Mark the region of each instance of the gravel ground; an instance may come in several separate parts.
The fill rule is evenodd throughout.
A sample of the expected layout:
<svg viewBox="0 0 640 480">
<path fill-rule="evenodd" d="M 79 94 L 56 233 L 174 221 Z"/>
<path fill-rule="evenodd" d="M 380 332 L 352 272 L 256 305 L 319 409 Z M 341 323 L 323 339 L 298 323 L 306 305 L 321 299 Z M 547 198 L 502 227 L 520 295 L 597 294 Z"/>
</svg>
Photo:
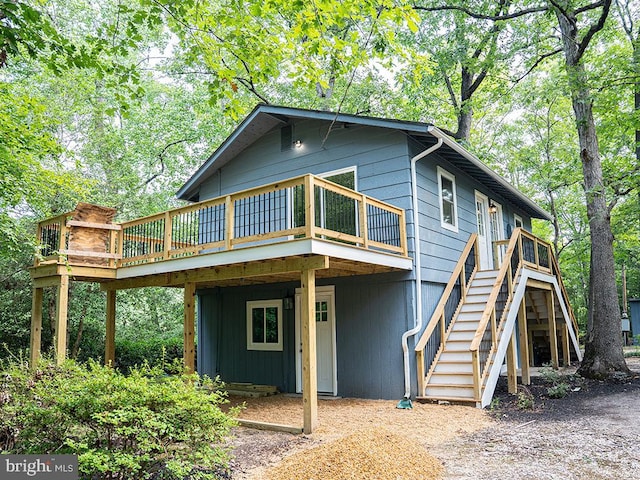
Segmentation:
<svg viewBox="0 0 640 480">
<path fill-rule="evenodd" d="M 634 372 L 633 378 L 614 382 L 596 382 L 570 377 L 574 391 L 563 399 L 549 399 L 546 395 L 547 386 L 539 380 L 528 389 L 534 404 L 528 409 L 518 409 L 517 397 L 506 394 L 503 382 L 498 386 L 499 407 L 489 411 L 467 407 L 414 404 L 414 410 L 397 410 L 394 402 L 345 399 L 341 400 L 320 400 L 319 405 L 320 428 L 312 435 L 294 435 L 237 428 L 232 442 L 235 458 L 232 464 L 233 479 L 297 478 L 301 480 L 315 478 L 347 479 L 386 478 L 466 480 L 510 479 L 611 479 L 640 477 L 640 359 L 628 359 L 629 366 Z M 262 399 L 251 399 L 241 417 L 283 424 L 300 425 L 302 416 L 301 399 L 279 396 Z M 385 470 L 389 477 L 380 476 L 380 465 L 371 459 L 378 457 L 383 463 L 411 466 L 407 458 L 421 458 L 424 470 L 406 469 L 404 477 L 391 468 Z M 333 470 L 313 470 L 314 466 L 332 466 Z M 390 452 L 393 456 L 385 457 L 379 452 Z M 435 459 L 445 467 L 441 472 Z M 298 475 L 286 475 L 298 471 Z"/>
</svg>

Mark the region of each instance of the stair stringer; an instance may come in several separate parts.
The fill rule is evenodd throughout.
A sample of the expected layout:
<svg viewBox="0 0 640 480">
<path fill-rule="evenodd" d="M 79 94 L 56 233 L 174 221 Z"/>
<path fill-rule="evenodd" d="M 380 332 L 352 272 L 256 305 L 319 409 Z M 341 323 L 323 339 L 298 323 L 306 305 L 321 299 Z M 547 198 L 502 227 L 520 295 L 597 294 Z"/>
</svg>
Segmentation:
<svg viewBox="0 0 640 480">
<path fill-rule="evenodd" d="M 564 316 L 573 345 L 580 362 L 582 360 L 582 356 L 577 338 L 576 332 L 574 332 L 572 323 L 559 285 L 555 276 L 532 270 L 522 267 L 519 278 L 509 309 L 507 316 L 493 360 L 492 366 L 484 386 L 481 398 L 480 405 L 482 409 L 491 403 L 495 389 L 505 357 L 509 342 L 512 335 L 518 313 L 519 307 L 525 293 L 528 279 L 532 279 L 542 281 L 552 285 L 555 291 Z"/>
</svg>

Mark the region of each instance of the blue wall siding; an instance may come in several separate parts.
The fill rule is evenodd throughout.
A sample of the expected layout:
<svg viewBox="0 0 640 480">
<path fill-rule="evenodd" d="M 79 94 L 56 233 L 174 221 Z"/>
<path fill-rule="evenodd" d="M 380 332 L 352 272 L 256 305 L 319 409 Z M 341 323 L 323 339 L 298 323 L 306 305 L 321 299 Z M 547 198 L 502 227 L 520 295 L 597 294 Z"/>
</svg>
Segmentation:
<svg viewBox="0 0 640 480">
<path fill-rule="evenodd" d="M 226 165 L 200 187 L 200 199 L 204 200 L 249 188 L 308 173 L 320 174 L 357 165 L 357 186 L 359 191 L 402 208 L 410 208 L 410 179 L 406 136 L 400 132 L 377 128 L 358 126 L 334 129 L 323 146 L 322 141 L 326 133 L 327 124 L 316 121 L 305 120 L 295 124 L 293 138 L 302 140 L 302 148 L 280 152 L 280 129 L 275 130 L 267 134 Z"/>
<path fill-rule="evenodd" d="M 401 399 L 404 390 L 402 351 L 400 341 L 402 333 L 413 325 L 412 300 L 413 282 L 406 280 L 406 273 L 340 278 L 317 283 L 335 286 L 336 316 L 336 336 L 338 395 L 348 397 Z M 204 290 L 199 292 L 198 345 L 199 371 L 210 376 L 220 375 L 225 381 L 276 385 L 282 391 L 295 392 L 295 310 L 283 310 L 284 348 L 282 352 L 260 352 L 246 350 L 246 326 L 245 309 L 247 300 L 283 298 L 293 296 L 297 283 Z M 415 376 L 415 358 L 411 355 L 412 371 Z"/>
</svg>

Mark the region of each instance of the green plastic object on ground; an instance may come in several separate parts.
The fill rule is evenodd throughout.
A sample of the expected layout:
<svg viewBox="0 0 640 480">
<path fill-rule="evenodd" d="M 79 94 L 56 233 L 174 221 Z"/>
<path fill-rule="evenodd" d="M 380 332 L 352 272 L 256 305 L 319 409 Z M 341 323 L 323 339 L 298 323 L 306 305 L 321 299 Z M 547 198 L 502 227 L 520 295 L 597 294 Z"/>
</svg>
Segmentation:
<svg viewBox="0 0 640 480">
<path fill-rule="evenodd" d="M 399 401 L 396 407 L 396 408 L 401 409 L 412 409 L 412 402 L 410 398 L 404 397 L 403 399 Z"/>
</svg>

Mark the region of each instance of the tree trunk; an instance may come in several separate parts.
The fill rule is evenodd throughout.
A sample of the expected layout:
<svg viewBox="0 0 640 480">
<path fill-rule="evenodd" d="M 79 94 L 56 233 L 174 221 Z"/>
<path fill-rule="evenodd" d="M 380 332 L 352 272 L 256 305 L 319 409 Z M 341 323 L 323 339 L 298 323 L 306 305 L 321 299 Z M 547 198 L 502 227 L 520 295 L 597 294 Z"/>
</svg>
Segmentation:
<svg viewBox="0 0 640 480">
<path fill-rule="evenodd" d="M 467 68 L 463 67 L 461 72 L 460 105 L 457 115 L 458 123 L 454 137 L 458 140 L 469 141 L 473 117 L 472 98 L 472 93 L 473 75 Z"/>
<path fill-rule="evenodd" d="M 580 58 L 577 23 L 574 14 L 555 10 L 561 32 L 565 57 L 565 64 L 579 139 L 580 153 L 583 169 L 584 185 L 591 240 L 590 282 L 587 333 L 584 358 L 578 373 L 586 377 L 595 378 L 604 378 L 615 372 L 629 372 L 623 356 L 621 322 L 614 268 L 613 239 L 597 136 L 586 72 Z"/>
</svg>

